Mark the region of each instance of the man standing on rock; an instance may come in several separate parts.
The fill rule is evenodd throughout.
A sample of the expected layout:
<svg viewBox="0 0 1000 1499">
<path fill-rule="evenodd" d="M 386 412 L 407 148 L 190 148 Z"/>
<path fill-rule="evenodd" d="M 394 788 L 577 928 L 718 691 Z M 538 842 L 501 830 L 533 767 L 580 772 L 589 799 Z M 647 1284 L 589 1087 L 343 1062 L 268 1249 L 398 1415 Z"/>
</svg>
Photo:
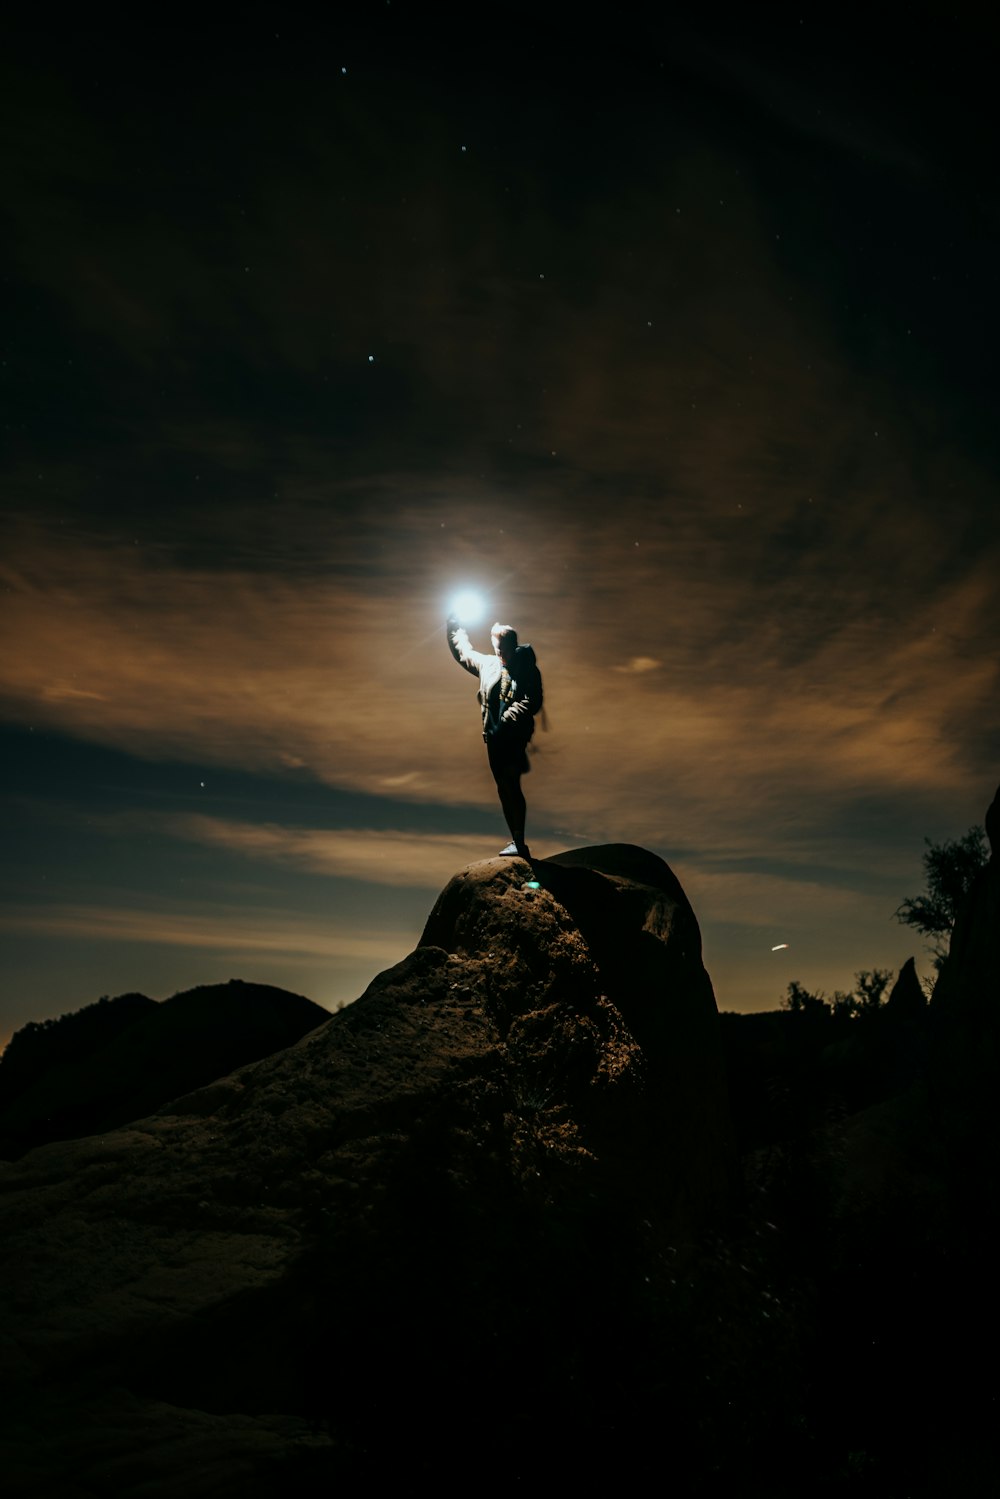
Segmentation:
<svg viewBox="0 0 1000 1499">
<path fill-rule="evenodd" d="M 504 856 L 531 857 L 525 839 L 526 802 L 520 786 L 521 776 L 530 770 L 526 749 L 534 729 L 534 716 L 542 707 L 542 682 L 531 645 L 519 646 L 515 629 L 497 622 L 491 629 L 492 657 L 473 650 L 467 633 L 456 617 L 449 617 L 446 625 L 449 648 L 456 661 L 480 680 L 478 697 L 482 714 L 483 734 L 504 817 L 513 840 L 500 853 Z"/>
</svg>

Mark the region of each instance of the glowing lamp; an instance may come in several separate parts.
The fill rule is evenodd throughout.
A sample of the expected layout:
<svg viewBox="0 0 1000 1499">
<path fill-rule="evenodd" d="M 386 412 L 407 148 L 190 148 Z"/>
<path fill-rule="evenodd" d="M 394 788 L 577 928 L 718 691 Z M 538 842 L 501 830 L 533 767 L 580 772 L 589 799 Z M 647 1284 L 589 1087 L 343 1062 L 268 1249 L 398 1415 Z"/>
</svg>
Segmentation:
<svg viewBox="0 0 1000 1499">
<path fill-rule="evenodd" d="M 467 590 L 458 594 L 452 602 L 451 613 L 463 625 L 475 625 L 482 619 L 484 611 L 484 604 L 481 596 L 473 591 Z"/>
</svg>

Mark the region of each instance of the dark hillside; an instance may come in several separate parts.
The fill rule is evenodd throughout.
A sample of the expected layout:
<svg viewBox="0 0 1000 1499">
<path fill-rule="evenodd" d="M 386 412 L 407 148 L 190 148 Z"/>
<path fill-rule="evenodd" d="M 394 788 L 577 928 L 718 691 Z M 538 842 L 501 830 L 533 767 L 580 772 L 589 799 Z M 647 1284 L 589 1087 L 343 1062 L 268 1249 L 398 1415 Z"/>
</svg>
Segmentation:
<svg viewBox="0 0 1000 1499">
<path fill-rule="evenodd" d="M 0 1060 L 0 1155 L 11 1160 L 40 1144 L 116 1128 L 247 1063 L 283 1049 L 329 1018 L 329 1012 L 305 998 L 275 987 L 232 980 L 226 985 L 200 986 L 159 1003 L 136 994 L 94 1004 L 77 1013 L 17 1032 Z"/>
<path fill-rule="evenodd" d="M 30 1022 L 14 1033 L 0 1057 L 0 1114 L 40 1080 L 44 1074 L 67 1062 L 81 1063 L 152 1009 L 156 1002 L 140 993 L 126 993 L 111 999 L 107 996 L 74 1012 L 40 1022 Z"/>
</svg>

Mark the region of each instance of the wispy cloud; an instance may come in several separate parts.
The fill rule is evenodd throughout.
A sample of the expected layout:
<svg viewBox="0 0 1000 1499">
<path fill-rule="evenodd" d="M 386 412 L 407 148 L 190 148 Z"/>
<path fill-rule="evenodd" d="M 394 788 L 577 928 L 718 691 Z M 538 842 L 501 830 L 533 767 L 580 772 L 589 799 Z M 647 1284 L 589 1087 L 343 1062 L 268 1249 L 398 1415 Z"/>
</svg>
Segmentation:
<svg viewBox="0 0 1000 1499">
<path fill-rule="evenodd" d="M 44 521 L 12 527 L 0 554 L 5 620 L 18 648 L 0 656 L 0 708 L 7 716 L 146 756 L 311 776 L 337 788 L 429 804 L 496 806 L 469 682 L 446 657 L 440 618 L 455 586 L 475 582 L 536 646 L 545 679 L 549 733 L 538 732 L 528 794 L 534 824 L 575 828 L 590 841 L 621 838 L 720 854 L 821 842 L 846 806 L 866 797 L 957 798 L 985 769 L 998 731 L 996 537 L 974 554 L 948 506 L 986 515 L 988 480 L 943 440 L 922 395 L 847 363 L 843 338 L 779 262 L 763 199 L 723 150 L 678 146 L 655 181 L 630 176 L 615 198 L 612 235 L 607 198 L 581 199 L 573 238 L 594 247 L 582 296 L 543 198 L 519 205 L 516 230 L 485 181 L 462 183 L 474 233 L 456 261 L 448 214 L 366 204 L 374 232 L 365 285 L 377 289 L 395 339 L 368 365 L 370 308 L 333 290 L 322 246 L 340 233 L 326 194 L 315 190 L 323 158 L 296 150 L 280 182 L 261 175 L 250 215 L 273 255 L 269 277 L 255 280 L 250 251 L 225 287 L 194 236 L 165 244 L 155 214 L 121 227 L 87 219 L 46 177 L 29 185 L 44 201 L 23 223 L 20 258 L 43 283 L 54 279 L 83 327 L 97 326 L 142 371 L 163 362 L 194 380 L 198 351 L 184 342 L 190 327 L 253 370 L 306 381 L 312 396 L 343 381 L 370 425 L 350 432 L 350 475 L 326 428 L 335 400 L 302 427 L 213 401 L 205 419 L 172 405 L 129 436 L 136 474 L 180 473 L 157 527 L 80 532 Z M 270 855 L 374 879 L 396 859 L 408 884 L 420 874 L 410 846 L 299 841 L 272 829 Z M 68 161 L 84 203 L 93 184 L 115 180 L 115 147 L 93 123 Z M 51 516 L 89 508 L 77 461 L 46 470 Z M 396 162 L 394 121 L 346 96 L 386 162 Z M 398 394 L 399 469 L 387 470 L 381 401 Z M 45 102 L 40 130 L 74 139 L 69 98 Z M 38 473 L 9 473 L 9 490 L 38 505 Z M 449 411 L 448 438 L 428 444 L 425 417 Z M 248 232 L 242 215 L 220 234 L 228 255 Z M 398 255 L 397 218 L 405 218 L 414 250 Z M 563 256 L 529 274 L 522 266 L 556 248 Z M 124 512 L 158 511 L 137 491 Z M 303 219 L 314 232 L 288 235 L 282 225 Z M 762 77 L 750 72 L 741 85 L 757 97 Z"/>
<path fill-rule="evenodd" d="M 823 909 L 827 923 L 839 922 L 850 915 L 867 916 L 871 907 L 870 897 L 847 884 L 833 885 L 806 878 L 796 878 L 756 872 L 718 872 L 681 861 L 675 869 L 696 912 L 709 916 L 714 924 L 728 923 L 749 927 L 770 929 L 807 918 L 813 920 L 818 909 Z"/>
<path fill-rule="evenodd" d="M 616 612 L 596 598 L 584 649 L 571 602 L 555 598 L 546 620 L 535 592 L 545 579 L 519 576 L 507 586 L 544 669 L 549 733 L 536 733 L 537 768 L 527 788 L 535 822 L 589 829 L 591 837 L 745 849 L 766 827 L 779 847 L 786 827 L 811 817 L 817 837 L 838 806 L 863 795 L 952 794 L 973 774 L 966 725 L 996 721 L 997 667 L 990 641 L 997 603 L 989 558 L 922 598 L 907 595 L 905 623 L 896 624 L 881 610 L 864 620 L 817 597 L 813 579 L 776 577 L 765 609 L 737 588 L 734 601 L 682 577 L 656 602 L 657 575 L 685 564 L 671 555 L 667 532 L 647 527 L 647 549 L 660 549 L 651 578 L 614 562 L 622 600 Z M 443 503 L 412 523 L 398 521 L 380 584 L 358 588 L 333 561 L 332 577 L 193 570 L 128 547 L 97 549 L 82 542 L 34 544 L 30 529 L 3 566 L 7 623 L 20 646 L 0 658 L 0 694 L 9 714 L 153 758 L 166 756 L 268 772 L 300 767 L 333 786 L 431 803 L 494 805 L 495 796 L 479 737 L 473 684 L 448 659 L 427 579 L 445 581 L 430 532 Z M 373 839 L 370 846 L 317 845 L 309 856 L 374 880 L 398 857 L 406 883 L 417 877 L 410 850 Z M 581 534 L 550 543 L 585 591 L 608 568 L 615 537 L 608 527 L 595 538 L 595 556 Z M 657 620 L 658 656 L 629 653 L 633 617 Z M 477 856 L 446 841 L 424 847 L 436 870 Z M 388 598 L 401 551 L 422 581 Z"/>
<path fill-rule="evenodd" d="M 56 903 L 43 907 L 9 907 L 0 914 L 0 929 L 20 935 L 83 939 L 96 942 L 116 941 L 186 948 L 208 948 L 238 955 L 275 954 L 297 959 L 314 956 L 334 963 L 361 961 L 387 966 L 413 947 L 412 934 L 365 930 L 332 923 L 325 927 L 315 919 L 297 919 L 284 912 L 268 909 L 190 910 Z"/>
<path fill-rule="evenodd" d="M 625 664 L 615 666 L 613 670 L 625 674 L 641 674 L 655 670 L 661 665 L 660 660 L 647 656 L 636 656 Z"/>
<path fill-rule="evenodd" d="M 352 878 L 370 883 L 413 887 L 436 891 L 461 867 L 489 856 L 492 851 L 482 838 L 366 829 L 323 829 L 282 827 L 272 824 L 261 825 L 196 815 L 161 822 L 161 830 L 181 837 L 322 874 Z"/>
</svg>

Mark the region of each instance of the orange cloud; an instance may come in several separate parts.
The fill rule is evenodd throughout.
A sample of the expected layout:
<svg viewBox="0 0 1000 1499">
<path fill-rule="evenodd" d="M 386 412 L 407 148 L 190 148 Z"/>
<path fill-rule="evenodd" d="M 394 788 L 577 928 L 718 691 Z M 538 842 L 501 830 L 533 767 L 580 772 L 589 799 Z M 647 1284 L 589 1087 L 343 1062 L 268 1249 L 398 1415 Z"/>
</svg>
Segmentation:
<svg viewBox="0 0 1000 1499">
<path fill-rule="evenodd" d="M 617 672 L 625 674 L 642 674 L 657 669 L 662 663 L 656 659 L 646 656 L 638 656 L 632 658 L 628 663 L 612 668 Z"/>
<path fill-rule="evenodd" d="M 631 582 L 615 563 L 621 598 L 603 603 L 597 579 L 609 569 L 614 529 L 607 522 L 596 537 L 568 535 L 548 545 L 553 577 L 569 567 L 584 595 L 590 578 L 595 592 L 585 650 L 569 604 L 555 592 L 543 617 L 544 567 L 509 581 L 509 611 L 535 641 L 545 678 L 548 732 L 537 732 L 535 772 L 526 786 L 535 825 L 573 826 L 593 842 L 617 839 L 740 850 L 758 842 L 765 821 L 776 852 L 806 805 L 823 815 L 841 799 L 906 790 L 940 796 L 968 783 L 970 772 L 961 725 L 987 720 L 997 697 L 994 655 L 965 643 L 989 638 L 996 594 L 987 561 L 925 601 L 910 599 L 905 631 L 823 609 L 798 580 L 776 579 L 773 591 L 785 602 L 766 619 L 755 618 L 752 596 L 738 591 L 723 618 L 717 592 L 681 581 L 670 591 L 643 575 Z M 83 543 L 40 544 L 29 530 L 3 566 L 6 620 L 19 648 L 0 657 L 0 696 L 9 715 L 153 758 L 173 757 L 263 771 L 303 767 L 329 785 L 426 802 L 494 806 L 495 794 L 479 738 L 473 683 L 448 658 L 432 586 L 444 571 L 433 559 L 433 515 L 450 513 L 441 505 L 398 522 L 380 582 L 363 591 L 335 560 L 328 576 L 189 570 L 127 548 L 99 550 Z M 657 568 L 674 566 L 666 533 L 646 529 Z M 629 654 L 637 618 L 659 656 Z M 411 576 L 391 598 L 405 555 Z"/>
<path fill-rule="evenodd" d="M 267 909 L 179 910 L 55 903 L 44 907 L 6 909 L 0 916 L 0 929 L 18 933 L 101 942 L 111 941 L 215 949 L 234 954 L 277 954 L 295 959 L 310 957 L 323 959 L 333 964 L 362 961 L 386 967 L 414 948 L 414 933 L 357 929 L 350 924 L 323 926 L 314 919 L 297 919 L 286 912 Z"/>
<path fill-rule="evenodd" d="M 494 855 L 496 848 L 483 836 L 459 836 L 364 829 L 316 829 L 229 821 L 219 818 L 196 815 L 160 821 L 161 830 L 178 836 L 332 876 L 347 877 L 371 883 L 415 887 L 437 892 L 460 867 Z"/>
</svg>

